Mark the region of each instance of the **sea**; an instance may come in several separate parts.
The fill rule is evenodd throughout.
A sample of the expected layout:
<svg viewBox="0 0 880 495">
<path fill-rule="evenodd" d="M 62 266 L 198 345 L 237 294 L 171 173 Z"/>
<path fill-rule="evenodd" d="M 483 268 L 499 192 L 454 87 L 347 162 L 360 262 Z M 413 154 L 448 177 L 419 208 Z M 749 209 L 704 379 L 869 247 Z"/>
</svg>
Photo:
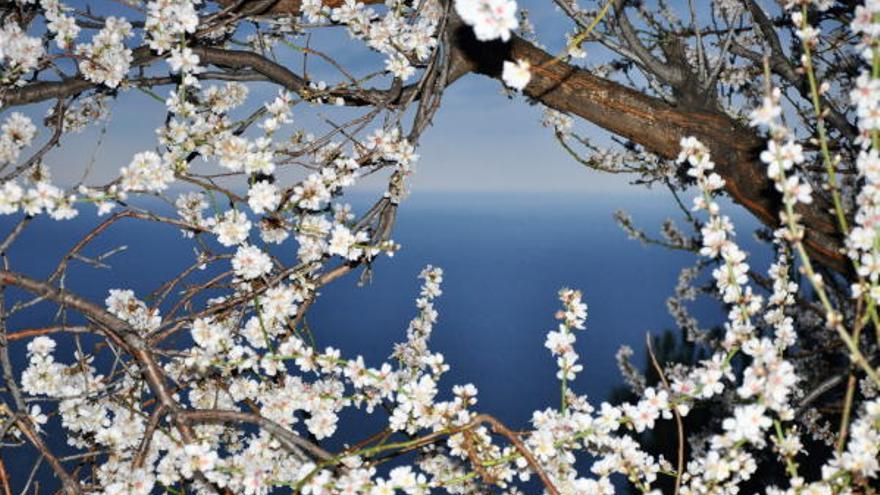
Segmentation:
<svg viewBox="0 0 880 495">
<path fill-rule="evenodd" d="M 580 289 L 589 308 L 586 329 L 577 333 L 576 347 L 584 369 L 570 386 L 596 404 L 613 398 L 625 385 L 614 356 L 623 345 L 633 348 L 632 362 L 641 369 L 646 367 L 645 335 L 678 334 L 666 306 L 682 269 L 694 265 L 698 255 L 631 240 L 612 218 L 613 211 L 624 208 L 651 235 L 658 238 L 660 222 L 675 219 L 686 233 L 691 233 L 681 211 L 668 195 L 564 193 L 415 193 L 401 205 L 393 237 L 403 248 L 392 257 L 378 258 L 366 283 L 359 283 L 359 271 L 324 286 L 307 319 L 319 347 L 333 346 L 350 358 L 361 355 L 371 367 L 389 359 L 394 343 L 405 341 L 408 322 L 417 314 L 418 274 L 427 264 L 444 268 L 443 293 L 436 301 L 439 318 L 429 343 L 433 351 L 442 353 L 451 368 L 439 385 L 442 397 L 449 397 L 453 385 L 471 383 L 480 391 L 475 409 L 493 415 L 513 429 L 526 429 L 534 411 L 560 406 L 555 360 L 544 346 L 546 334 L 557 327 L 558 289 L 565 287 Z M 101 304 L 111 288 L 129 288 L 142 298 L 193 261 L 195 243 L 172 226 L 126 219 L 111 228 L 82 253 L 93 257 L 114 250 L 118 252 L 103 260 L 107 267 L 97 267 L 73 260 L 64 287 Z M 37 278 L 48 276 L 63 254 L 100 220 L 87 206 L 78 218 L 61 223 L 38 217 L 7 253 L 11 268 Z M 324 444 L 330 449 L 368 437 L 386 426 L 386 414 L 380 410 L 370 416 L 358 411 L 344 413 L 336 439 Z M 757 224 L 737 207 L 725 204 L 739 227 L 739 241 L 750 254 L 754 270 L 766 271 L 772 252 L 750 234 Z M 37 458 L 32 451 L 7 447 L 2 454 L 14 480 L 13 487 L 20 491 Z M 7 321 L 9 332 L 57 321 L 56 306 L 43 302 Z M 722 323 L 724 309 L 710 297 L 693 302 L 691 309 L 705 328 Z M 61 452 L 70 452 L 61 439 L 57 417 L 46 426 L 46 441 Z M 17 342 L 10 347 L 17 374 L 26 366 L 25 343 Z M 61 338 L 58 360 L 72 360 L 74 340 Z M 290 239 L 273 251 L 292 262 L 297 248 Z M 55 485 L 51 471 L 43 464 L 35 478 L 46 488 Z M 374 196 L 363 194 L 353 198 L 354 211 L 363 211 Z M 0 218 L 0 237 L 10 230 L 18 218 Z M 12 290 L 11 301 L 25 296 Z M 105 356 L 95 363 L 110 365 Z M 44 412 L 55 405 L 43 403 Z"/>
</svg>

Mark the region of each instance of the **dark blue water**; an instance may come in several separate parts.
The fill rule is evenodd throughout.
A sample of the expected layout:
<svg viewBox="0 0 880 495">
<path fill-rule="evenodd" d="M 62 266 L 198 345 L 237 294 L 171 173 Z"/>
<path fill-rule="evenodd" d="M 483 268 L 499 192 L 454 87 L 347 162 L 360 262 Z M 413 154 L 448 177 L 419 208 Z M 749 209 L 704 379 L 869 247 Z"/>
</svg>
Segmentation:
<svg viewBox="0 0 880 495">
<path fill-rule="evenodd" d="M 307 319 L 319 345 L 341 348 L 345 357 L 360 354 L 373 366 L 389 356 L 393 343 L 404 340 L 407 323 L 415 314 L 419 270 L 429 263 L 445 269 L 443 292 L 436 305 L 441 317 L 432 337 L 432 350 L 442 352 L 452 368 L 440 388 L 448 391 L 454 383 L 474 383 L 480 392 L 477 410 L 493 414 L 516 429 L 525 426 L 534 410 L 558 405 L 559 391 L 555 376 L 555 362 L 543 345 L 546 333 L 557 325 L 553 315 L 559 306 L 556 293 L 561 286 L 581 289 L 590 308 L 586 331 L 578 334 L 578 347 L 585 370 L 571 386 L 597 403 L 622 384 L 613 355 L 624 344 L 636 350 L 635 363 L 643 364 L 645 332 L 657 333 L 674 326 L 665 306 L 680 270 L 696 261 L 692 254 L 645 246 L 627 238 L 610 217 L 620 207 L 631 212 L 637 223 L 656 233 L 661 220 L 681 217 L 670 200 L 662 196 L 608 195 L 423 194 L 414 196 L 401 206 L 394 237 L 404 247 L 393 259 L 381 258 L 375 265 L 371 284 L 359 288 L 356 273 L 326 286 Z M 127 219 L 112 228 L 83 254 L 96 255 L 120 244 L 129 248 L 109 259 L 112 270 L 99 270 L 74 261 L 66 282 L 69 288 L 102 304 L 109 288 L 133 288 L 140 298 L 193 262 L 192 243 L 172 227 Z M 97 220 L 89 209 L 78 219 L 64 224 L 38 218 L 9 253 L 12 268 L 35 277 L 46 277 L 57 261 Z M 367 420 L 357 414 L 347 414 L 339 434 L 353 440 L 382 429 L 383 417 Z M 55 308 L 45 304 L 10 320 L 10 330 L 47 323 Z M 707 301 L 694 307 L 705 327 L 722 320 L 719 306 Z M 755 269 L 765 270 L 768 254 L 746 236 L 740 240 L 756 256 Z M 24 364 L 24 343 L 16 343 L 12 349 L 19 372 Z M 11 228 L 12 218 L 0 219 L 0 236 Z M 748 232 L 746 216 L 735 215 L 741 232 Z M 289 240 L 282 247 L 292 260 L 296 246 Z M 13 460 L 12 471 L 20 473 L 26 464 Z M 366 198 L 356 198 L 356 206 L 366 204 Z M 62 350 L 58 359 L 70 360 Z"/>
</svg>

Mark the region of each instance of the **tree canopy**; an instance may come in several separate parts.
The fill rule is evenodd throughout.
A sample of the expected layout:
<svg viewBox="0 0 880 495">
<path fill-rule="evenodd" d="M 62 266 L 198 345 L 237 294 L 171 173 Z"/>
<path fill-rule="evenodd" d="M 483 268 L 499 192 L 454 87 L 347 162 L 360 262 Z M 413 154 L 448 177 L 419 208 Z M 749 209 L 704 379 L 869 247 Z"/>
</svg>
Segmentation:
<svg viewBox="0 0 880 495">
<path fill-rule="evenodd" d="M 827 0 L 558 0 L 535 8 L 555 16 L 553 37 L 539 36 L 529 12 L 512 0 L 184 0 L 118 1 L 0 0 L 0 211 L 8 227 L 0 243 L 0 357 L 4 386 L 0 393 L 0 441 L 46 462 L 65 493 L 428 493 L 513 493 L 541 489 L 550 494 L 613 493 L 618 478 L 642 493 L 736 493 L 738 489 L 785 493 L 872 493 L 877 490 L 880 420 L 877 303 L 880 299 L 880 187 L 880 1 Z M 659 360 L 648 342 L 651 360 L 646 375 L 621 360 L 635 396 L 618 404 L 592 404 L 567 386 L 582 370 L 575 345 L 588 313 L 579 290 L 561 289 L 558 328 L 547 335 L 546 347 L 557 360 L 561 402 L 536 413 L 524 432 L 476 409 L 476 389 L 461 384 L 441 401 L 437 383 L 450 366 L 429 345 L 443 273 L 439 267 L 424 268 L 416 315 L 388 363 L 372 363 L 313 345 L 304 319 L 323 286 L 356 271 L 366 282 L 377 258 L 397 252 L 393 228 L 418 156 L 418 143 L 434 122 L 447 87 L 471 75 L 496 79 L 509 97 L 546 108 L 545 122 L 574 163 L 668 189 L 693 233 L 665 224 L 663 239 L 651 239 L 622 214 L 619 220 L 632 236 L 699 256 L 698 267 L 684 274 L 669 307 L 681 327 L 685 347 L 676 360 Z M 160 223 L 180 230 L 195 254 L 191 265 L 148 295 L 111 287 L 104 301 L 93 301 L 70 289 L 71 265 L 104 267 L 114 252 L 87 257 L 86 248 L 121 221 Z M 154 146 L 124 158 L 110 171 L 55 159 L 81 130 L 111 119 L 112 109 L 135 92 L 151 97 L 158 124 Z M 59 260 L 40 260 L 47 273 L 25 273 L 6 254 L 43 215 L 60 222 L 86 214 L 99 218 Z M 756 217 L 777 257 L 766 277 L 749 267 L 721 198 L 725 195 Z M 345 409 L 387 415 L 387 429 L 336 452 L 325 446 Z M 704 291 L 721 301 L 728 318 L 723 328 L 701 333 L 687 309 L 704 268 L 712 277 Z M 370 208 L 354 212 L 344 195 L 356 183 L 378 177 L 385 186 Z M 9 318 L 48 303 L 56 316 L 40 328 L 9 328 Z M 656 424 L 674 425 L 671 456 L 644 439 Z M 7 495 L 32 484 L 8 474 L 0 457 L 0 489 Z M 61 421 L 65 439 L 49 438 L 41 430 L 49 419 Z M 26 350 L 26 366 L 16 366 L 9 354 L 15 344 Z M 719 418 L 693 419 L 714 407 Z"/>
</svg>

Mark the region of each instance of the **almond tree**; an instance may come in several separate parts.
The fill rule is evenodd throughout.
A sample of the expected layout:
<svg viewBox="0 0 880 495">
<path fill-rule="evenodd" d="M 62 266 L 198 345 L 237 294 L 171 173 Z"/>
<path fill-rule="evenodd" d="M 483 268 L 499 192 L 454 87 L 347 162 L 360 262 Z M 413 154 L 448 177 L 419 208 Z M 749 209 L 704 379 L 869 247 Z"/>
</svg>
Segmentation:
<svg viewBox="0 0 880 495">
<path fill-rule="evenodd" d="M 0 398 L 0 441 L 48 464 L 64 493 L 396 493 L 517 491 L 534 476 L 548 493 L 613 493 L 616 474 L 644 493 L 668 486 L 676 493 L 733 493 L 765 463 L 786 474 L 770 492 L 863 493 L 876 490 L 880 436 L 877 359 L 880 244 L 877 239 L 880 169 L 880 2 L 789 0 L 770 6 L 756 0 L 555 2 L 554 8 L 571 31 L 539 41 L 525 12 L 513 0 L 386 0 L 126 1 L 117 3 L 20 0 L 0 2 L 0 213 L 12 219 L 1 242 L 0 356 L 4 385 Z M 438 400 L 437 382 L 450 366 L 428 347 L 443 273 L 426 267 L 415 316 L 388 364 L 312 346 L 304 320 L 321 287 L 355 270 L 368 278 L 375 258 L 397 251 L 392 228 L 413 171 L 419 139 L 429 129 L 448 86 L 471 73 L 498 79 L 512 96 L 547 107 L 546 123 L 575 163 L 668 188 L 694 229 L 692 236 L 666 224 L 663 240 L 650 239 L 622 215 L 623 226 L 640 239 L 695 252 L 712 272 L 712 293 L 726 306 L 727 320 L 720 336 L 701 332 L 686 310 L 697 271 L 686 271 L 670 305 L 688 339 L 706 348 L 709 358 L 686 364 L 650 362 L 659 382 L 651 384 L 625 366 L 638 398 L 621 404 L 592 405 L 568 387 L 582 369 L 575 345 L 587 315 L 580 291 L 561 289 L 558 328 L 548 334 L 546 346 L 557 359 L 561 403 L 535 413 L 527 431 L 519 431 L 475 410 L 476 388 L 456 385 L 451 401 Z M 95 240 L 122 221 L 156 222 L 180 230 L 196 254 L 191 265 L 147 295 L 110 287 L 104 302 L 90 300 L 68 288 L 71 265 L 107 266 L 115 252 L 85 255 Z M 111 180 L 98 180 L 88 164 L 76 185 L 53 181 L 53 157 L 81 129 L 107 120 L 114 104 L 136 91 L 157 99 L 157 143 L 127 158 Z M 49 276 L 24 273 L 9 254 L 39 215 L 62 221 L 91 212 L 82 203 L 93 203 L 100 218 L 59 260 L 46 260 Z M 724 193 L 762 222 L 778 257 L 766 277 L 751 269 L 717 198 Z M 336 453 L 321 444 L 336 432 L 339 413 L 349 407 L 387 416 L 388 428 Z M 665 420 L 676 426 L 676 459 L 663 459 L 639 445 L 639 435 Z M 373 206 L 359 213 L 343 202 L 346 189 L 372 175 L 388 184 Z M 49 306 L 56 317 L 39 328 L 11 328 L 10 317 Z M 724 420 L 696 429 L 684 418 L 711 400 Z M 33 480 L 12 479 L 0 458 L 0 490 L 27 492 Z M 50 417 L 62 425 L 65 439 L 48 438 L 41 430 Z M 804 448 L 802 432 L 830 442 L 832 449 Z M 265 102 L 247 96 L 258 83 L 277 89 Z M 148 197 L 174 204 L 177 215 L 160 213 Z M 9 353 L 18 345 L 29 364 L 17 370 Z M 274 244 L 297 254 L 293 264 L 268 250 Z M 355 51 L 366 61 L 349 67 L 337 60 Z M 574 462 L 587 453 L 595 461 L 585 473 Z M 419 453 L 415 461 L 384 464 L 409 452 Z M 173 344 L 178 335 L 190 335 L 190 347 Z M 563 46 L 558 53 L 541 48 L 541 41 Z M 77 450 L 70 456 L 56 453 L 65 443 Z M 312 37 L 337 40 L 317 47 Z M 693 209 L 679 198 L 695 194 Z M 808 459 L 821 470 L 799 468 Z"/>
</svg>

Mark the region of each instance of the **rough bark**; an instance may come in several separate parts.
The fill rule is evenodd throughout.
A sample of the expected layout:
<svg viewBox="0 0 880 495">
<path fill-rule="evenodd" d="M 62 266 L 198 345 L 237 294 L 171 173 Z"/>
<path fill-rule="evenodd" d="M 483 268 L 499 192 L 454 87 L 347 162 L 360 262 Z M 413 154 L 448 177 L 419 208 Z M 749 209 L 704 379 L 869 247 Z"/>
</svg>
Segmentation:
<svg viewBox="0 0 880 495">
<path fill-rule="evenodd" d="M 509 43 L 479 43 L 465 29 L 455 37 L 460 57 L 470 60 L 471 71 L 500 79 L 503 60 L 527 59 L 532 65 L 532 78 L 523 93 L 551 108 L 580 117 L 612 133 L 625 138 L 660 156 L 673 159 L 679 154 L 681 137 L 694 136 L 711 149 L 717 172 L 725 179 L 725 189 L 733 200 L 743 206 L 764 224 L 774 227 L 779 223 L 780 197 L 765 174 L 765 166 L 757 157 L 765 146 L 765 141 L 759 134 L 727 115 L 711 109 L 678 107 L 561 61 L 555 61 L 553 56 L 518 37 L 513 37 Z M 814 204 L 798 209 L 807 228 L 805 243 L 815 261 L 847 275 L 850 269 L 847 259 L 841 252 L 841 242 L 834 216 L 829 212 L 830 204 L 817 195 Z"/>
<path fill-rule="evenodd" d="M 526 40 L 515 36 L 507 43 L 496 42 L 482 43 L 475 40 L 470 29 L 453 13 L 446 29 L 451 30 L 451 69 L 447 83 L 451 83 L 469 72 L 474 72 L 500 79 L 502 65 L 505 60 L 527 59 L 533 67 L 532 79 L 523 93 L 547 106 L 582 118 L 614 134 L 626 138 L 652 152 L 667 158 L 678 157 L 681 137 L 694 136 L 710 148 L 719 174 L 725 179 L 725 189 L 733 200 L 744 207 L 765 225 L 775 227 L 779 224 L 780 198 L 765 174 L 765 167 L 757 157 L 765 146 L 765 140 L 752 129 L 711 107 L 673 105 L 559 60 Z M 815 201 L 810 207 L 800 206 L 798 211 L 806 228 L 805 244 L 815 261 L 841 273 L 850 274 L 851 266 L 841 249 L 842 245 L 835 218 L 830 212 L 831 204 L 816 194 Z M 281 0 L 271 7 L 273 13 L 298 13 L 302 0 Z M 326 5 L 336 6 L 342 0 L 325 0 Z"/>
<path fill-rule="evenodd" d="M 469 73 L 477 73 L 499 79 L 504 60 L 526 59 L 532 64 L 533 76 L 523 93 L 547 106 L 582 118 L 612 133 L 625 138 L 662 157 L 673 158 L 678 155 L 680 138 L 694 135 L 711 149 L 718 173 L 724 178 L 726 190 L 734 201 L 742 205 L 766 226 L 778 225 L 779 196 L 773 189 L 757 156 L 764 147 L 764 141 L 758 133 L 715 109 L 691 105 L 676 106 L 559 60 L 525 40 L 514 36 L 509 43 L 494 42 L 482 43 L 475 40 L 470 29 L 453 13 L 447 25 L 451 47 L 446 47 L 451 57 L 447 85 Z M 849 263 L 841 251 L 841 241 L 828 202 L 816 195 L 815 204 L 798 209 L 807 228 L 805 244 L 816 261 L 841 273 L 850 274 Z M 304 80 L 288 69 L 256 53 L 196 45 L 194 49 L 205 64 L 238 69 L 249 67 L 269 80 L 293 90 L 303 88 Z M 4 106 L 14 106 L 70 96 L 95 88 L 93 84 L 79 77 L 56 82 L 36 82 L 0 95 Z M 391 101 L 384 98 L 390 95 L 388 90 L 355 90 L 346 95 L 349 104 L 366 105 L 381 101 L 392 105 L 409 97 L 417 86 L 409 86 L 398 92 Z M 261 9 L 253 15 L 298 14 L 302 0 L 280 0 L 276 2 L 260 2 Z M 135 65 L 148 65 L 157 59 L 144 46 L 135 50 Z M 223 6 L 233 9 L 249 3 L 220 0 Z M 325 0 L 330 7 L 340 4 L 342 0 Z M 367 0 L 378 4 L 381 0 Z"/>
</svg>

